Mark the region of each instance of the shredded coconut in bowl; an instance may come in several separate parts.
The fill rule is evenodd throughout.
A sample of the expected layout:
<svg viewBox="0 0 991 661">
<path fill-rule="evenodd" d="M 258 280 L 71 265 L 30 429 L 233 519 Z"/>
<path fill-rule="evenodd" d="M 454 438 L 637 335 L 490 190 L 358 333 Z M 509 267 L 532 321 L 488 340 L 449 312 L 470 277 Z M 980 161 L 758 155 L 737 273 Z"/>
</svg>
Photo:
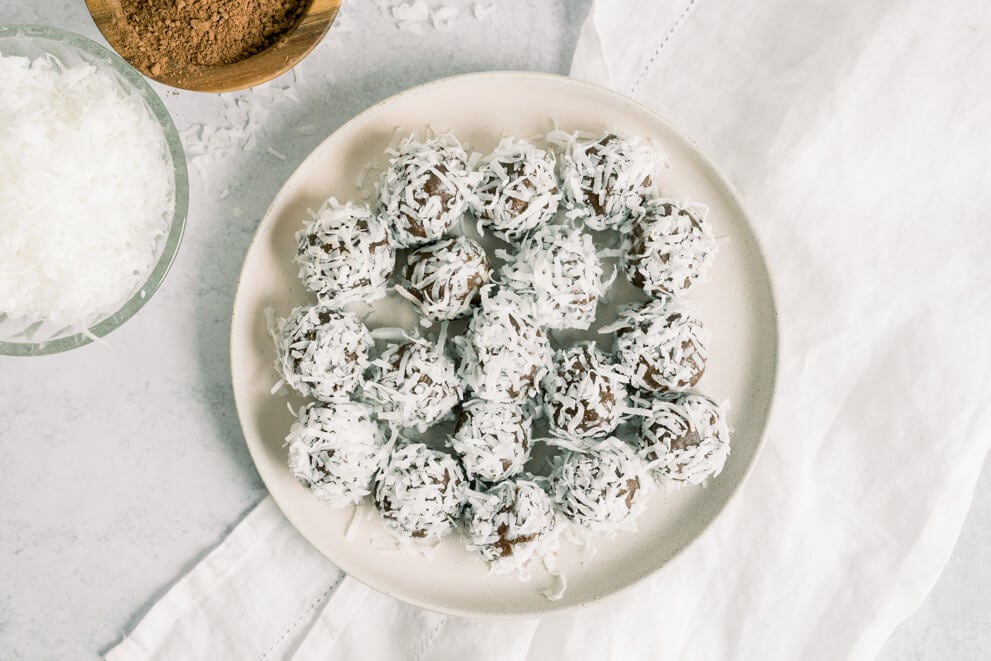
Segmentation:
<svg viewBox="0 0 991 661">
<path fill-rule="evenodd" d="M 45 320 L 49 326 L 83 331 L 120 308 L 143 285 L 156 263 L 171 219 L 175 196 L 175 178 L 164 132 L 140 95 L 124 90 L 112 74 L 88 63 L 65 67 L 53 57 L 28 58 L 0 55 L 0 228 L 0 315 L 24 324 Z"/>
</svg>

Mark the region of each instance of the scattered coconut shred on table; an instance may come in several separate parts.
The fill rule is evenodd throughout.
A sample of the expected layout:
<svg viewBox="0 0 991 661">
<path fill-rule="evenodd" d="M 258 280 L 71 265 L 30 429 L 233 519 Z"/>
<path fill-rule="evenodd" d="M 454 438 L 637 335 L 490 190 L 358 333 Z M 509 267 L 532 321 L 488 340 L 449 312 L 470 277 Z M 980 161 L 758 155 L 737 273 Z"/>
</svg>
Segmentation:
<svg viewBox="0 0 991 661">
<path fill-rule="evenodd" d="M 140 96 L 126 92 L 111 74 L 86 63 L 66 68 L 52 56 L 35 59 L 0 55 L 0 162 L 0 317 L 57 323 L 81 331 L 119 308 L 139 289 L 155 265 L 174 205 L 174 175 L 164 133 Z"/>
<path fill-rule="evenodd" d="M 391 7 L 391 14 L 396 23 L 396 27 L 401 31 L 422 34 L 424 27 L 431 26 L 437 31 L 448 32 L 453 30 L 457 19 L 461 14 L 462 10 L 458 7 L 441 5 L 431 9 L 423 0 L 414 0 L 414 2 L 404 2 Z M 485 5 L 477 3 L 473 6 L 472 14 L 476 20 L 482 21 L 488 18 L 496 8 L 493 4 Z"/>
</svg>

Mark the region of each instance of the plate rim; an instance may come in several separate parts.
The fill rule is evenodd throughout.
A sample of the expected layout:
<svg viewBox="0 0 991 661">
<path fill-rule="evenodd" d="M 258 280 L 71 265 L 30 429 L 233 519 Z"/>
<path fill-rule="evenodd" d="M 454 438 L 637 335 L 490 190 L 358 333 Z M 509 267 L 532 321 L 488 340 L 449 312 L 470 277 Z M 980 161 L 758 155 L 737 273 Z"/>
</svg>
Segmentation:
<svg viewBox="0 0 991 661">
<path fill-rule="evenodd" d="M 242 436 L 254 466 L 274 503 L 300 536 L 345 575 L 380 593 L 425 610 L 442 614 L 481 620 L 508 621 L 562 614 L 587 608 L 604 600 L 624 594 L 664 569 L 711 532 L 714 525 L 723 517 L 728 506 L 733 503 L 749 480 L 765 449 L 768 424 L 775 409 L 779 376 L 781 336 L 775 283 L 759 236 L 741 195 L 731 181 L 699 147 L 697 143 L 658 112 L 637 100 L 601 85 L 559 74 L 522 70 L 496 70 L 457 74 L 436 79 L 407 88 L 373 104 L 353 116 L 324 137 L 287 177 L 262 216 L 245 251 L 233 298 L 228 351 L 232 392 Z M 341 567 L 312 541 L 271 490 L 259 465 L 256 450 L 248 440 L 235 381 L 234 331 L 248 255 L 253 251 L 262 228 L 285 193 L 286 185 L 333 136 L 396 100 L 438 86 L 465 79 L 514 78 L 518 77 L 549 80 L 603 93 L 650 116 L 688 146 L 718 184 L 729 193 L 731 201 L 745 221 L 766 277 L 768 305 L 773 328 L 773 336 L 770 340 L 771 360 L 767 386 L 768 404 L 760 423 L 753 454 L 740 479 L 730 488 L 729 495 L 702 529 L 690 542 L 673 552 L 666 561 L 643 572 L 627 583 L 575 603 L 547 600 L 545 608 L 490 612 L 452 607 L 422 600 L 412 595 L 399 595 L 369 576 L 348 571 Z"/>
</svg>

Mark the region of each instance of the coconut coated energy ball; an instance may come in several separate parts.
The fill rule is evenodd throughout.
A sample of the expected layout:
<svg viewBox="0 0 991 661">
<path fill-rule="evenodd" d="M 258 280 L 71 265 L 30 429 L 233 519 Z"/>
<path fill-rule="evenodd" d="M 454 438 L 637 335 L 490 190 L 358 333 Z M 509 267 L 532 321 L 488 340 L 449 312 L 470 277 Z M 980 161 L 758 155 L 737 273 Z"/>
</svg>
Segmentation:
<svg viewBox="0 0 991 661">
<path fill-rule="evenodd" d="M 478 551 L 484 559 L 489 562 L 493 572 L 499 575 L 524 570 L 528 563 L 553 551 L 557 544 L 557 521 L 552 500 L 538 483 L 529 479 L 518 478 L 500 483 L 486 491 L 470 493 L 465 514 L 465 523 L 469 539 L 468 549 Z"/>
<path fill-rule="evenodd" d="M 554 434 L 575 439 L 600 437 L 609 435 L 618 427 L 626 408 L 626 388 L 624 380 L 610 360 L 593 342 L 581 342 L 555 353 L 553 367 L 543 382 L 543 402 L 550 429 Z"/>
<path fill-rule="evenodd" d="M 374 497 L 376 505 L 387 526 L 399 537 L 421 540 L 437 539 L 451 532 L 463 508 L 467 495 L 467 486 L 463 472 L 457 461 L 446 453 L 432 449 L 421 443 L 406 443 L 395 448 L 377 478 Z"/>
<path fill-rule="evenodd" d="M 339 305 L 354 300 L 372 301 L 383 296 L 395 263 L 395 250 L 391 244 L 386 226 L 365 205 L 341 204 L 333 197 L 328 199 L 296 235 L 297 243 L 296 262 L 299 266 L 299 276 L 306 287 L 322 301 Z"/>
<path fill-rule="evenodd" d="M 381 465 L 384 437 L 377 423 L 373 421 L 370 408 L 363 404 L 349 402 L 326 404 L 312 402 L 299 409 L 297 418 L 286 439 L 289 449 L 289 468 L 297 480 L 322 500 L 335 507 L 343 507 L 357 502 L 370 493 L 375 474 Z"/>
<path fill-rule="evenodd" d="M 603 332 L 616 331 L 616 351 L 631 386 L 653 392 L 683 391 L 693 387 L 703 375 L 706 363 L 706 350 L 701 323 L 688 310 L 672 299 L 656 299 L 643 304 L 628 306 L 622 309 L 616 322 L 605 328 Z"/>
<path fill-rule="evenodd" d="M 551 225 L 537 230 L 521 241 L 517 254 L 513 255 L 500 251 L 507 261 L 500 271 L 503 281 L 529 302 L 531 313 L 538 323 L 552 329 L 587 329 L 594 320 L 599 297 L 605 293 L 606 286 L 602 281 L 603 270 L 591 236 L 579 229 L 561 225 Z"/>
<path fill-rule="evenodd" d="M 461 400 L 463 395 L 453 362 L 424 339 L 417 338 L 400 344 L 390 344 L 380 356 L 372 362 L 369 377 L 364 388 L 364 398 L 376 408 L 379 418 L 397 427 L 415 427 L 422 431 L 449 414 Z"/>
<path fill-rule="evenodd" d="M 435 136 L 421 142 L 414 136 L 409 136 L 396 148 L 387 150 L 391 157 L 379 183 L 379 214 L 391 229 L 396 244 L 401 247 L 417 246 L 440 238 L 460 221 L 474 199 L 474 189 L 480 177 L 469 166 L 466 152 L 453 136 Z"/>
<path fill-rule="evenodd" d="M 434 321 L 450 320 L 468 315 L 480 297 L 480 288 L 489 283 L 490 273 L 488 258 L 483 247 L 468 237 L 452 237 L 434 242 L 411 251 L 407 258 L 404 286 L 396 290 L 416 304 L 423 316 Z"/>
<path fill-rule="evenodd" d="M 646 505 L 649 478 L 645 478 L 645 465 L 631 447 L 615 437 L 611 437 L 584 451 L 567 450 L 558 456 L 550 478 L 552 486 L 551 495 L 562 514 L 573 523 L 594 533 L 613 533 L 619 530 L 635 530 L 634 521 Z"/>
<path fill-rule="evenodd" d="M 449 443 L 452 449 L 459 456 L 469 478 L 491 483 L 499 482 L 523 471 L 526 462 L 530 456 L 531 438 L 531 420 L 524 412 L 521 406 L 515 403 L 497 402 L 476 399 L 464 403 Z"/>
<path fill-rule="evenodd" d="M 673 400 L 660 399 L 653 401 L 650 409 L 651 415 L 642 420 L 639 439 L 641 454 L 662 483 L 677 486 L 688 484 L 700 484 L 708 478 L 720 474 L 730 453 L 730 433 L 726 422 L 724 409 L 708 397 L 689 392 Z"/>
<path fill-rule="evenodd" d="M 546 334 L 528 313 L 522 300 L 513 292 L 505 288 L 496 289 L 491 285 L 482 289 L 482 300 L 464 335 L 453 339 L 461 355 L 459 374 L 466 388 L 477 397 L 491 401 L 520 402 L 534 396 L 541 380 L 547 372 L 551 355 L 550 345 Z"/>
<path fill-rule="evenodd" d="M 492 154 L 483 161 L 480 171 L 481 181 L 477 190 L 477 204 L 475 212 L 483 229 L 490 230 L 500 238 L 508 242 L 516 241 L 526 233 L 548 223 L 556 214 L 561 197 L 555 173 L 556 162 L 553 153 L 538 148 L 525 140 L 513 138 L 503 138 Z"/>
<path fill-rule="evenodd" d="M 705 219 L 705 209 L 685 206 L 674 200 L 651 200 L 644 208 L 644 213 L 633 220 L 625 233 L 622 245 L 622 262 L 625 273 L 632 284 L 654 297 L 683 295 L 705 274 L 712 262 L 717 248 L 716 241 Z"/>
<path fill-rule="evenodd" d="M 658 153 L 644 140 L 636 136 L 622 136 L 612 132 L 601 135 L 577 133 L 571 135 L 558 130 L 547 137 L 564 150 L 559 167 L 563 198 L 568 217 L 581 220 L 592 230 L 617 229 L 640 211 L 646 198 L 651 192 L 652 178 L 658 164 Z"/>
<path fill-rule="evenodd" d="M 322 304 L 308 306 L 300 306 L 293 309 L 287 318 L 276 320 L 271 330 L 276 344 L 276 367 L 286 384 L 304 396 L 328 402 L 347 400 L 355 389 L 362 383 L 364 371 L 369 364 L 368 355 L 373 342 L 370 332 L 354 314 Z"/>
</svg>

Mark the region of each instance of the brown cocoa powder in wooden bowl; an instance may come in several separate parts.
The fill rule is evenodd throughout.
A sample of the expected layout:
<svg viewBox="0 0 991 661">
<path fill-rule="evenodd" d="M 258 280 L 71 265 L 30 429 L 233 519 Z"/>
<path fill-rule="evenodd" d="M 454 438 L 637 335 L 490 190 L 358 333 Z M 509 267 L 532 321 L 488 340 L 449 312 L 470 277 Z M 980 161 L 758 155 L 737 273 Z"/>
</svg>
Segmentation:
<svg viewBox="0 0 991 661">
<path fill-rule="evenodd" d="M 168 85 L 198 91 L 222 92 L 249 87 L 273 78 L 295 65 L 317 44 L 332 22 L 340 0 L 86 0 L 94 21 L 115 50 L 145 75 Z"/>
</svg>

